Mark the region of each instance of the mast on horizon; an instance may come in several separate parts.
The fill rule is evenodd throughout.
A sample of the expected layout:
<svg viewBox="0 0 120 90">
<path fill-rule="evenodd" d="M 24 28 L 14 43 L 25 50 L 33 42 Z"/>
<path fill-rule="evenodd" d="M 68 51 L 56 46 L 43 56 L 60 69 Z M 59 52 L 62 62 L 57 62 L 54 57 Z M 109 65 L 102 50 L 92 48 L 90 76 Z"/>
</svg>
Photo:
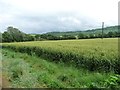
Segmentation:
<svg viewBox="0 0 120 90">
<path fill-rule="evenodd" d="M 102 22 L 102 40 L 103 38 L 103 34 L 104 26 L 104 22 Z"/>
</svg>

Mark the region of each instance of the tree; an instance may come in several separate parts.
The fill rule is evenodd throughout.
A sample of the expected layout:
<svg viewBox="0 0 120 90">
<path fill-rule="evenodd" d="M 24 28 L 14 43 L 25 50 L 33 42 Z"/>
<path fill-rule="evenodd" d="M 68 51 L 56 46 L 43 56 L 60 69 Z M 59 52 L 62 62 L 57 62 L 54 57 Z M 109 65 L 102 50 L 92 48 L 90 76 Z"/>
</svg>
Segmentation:
<svg viewBox="0 0 120 90">
<path fill-rule="evenodd" d="M 113 32 L 109 32 L 108 35 L 110 37 L 114 37 L 114 33 Z"/>
<path fill-rule="evenodd" d="M 63 35 L 63 36 L 59 38 L 62 40 L 72 39 L 76 39 L 76 37 L 71 35 Z"/>
<path fill-rule="evenodd" d="M 8 27 L 6 32 L 5 32 L 1 35 L 3 35 L 2 39 L 3 37 L 3 42 L 18 42 L 27 41 L 31 41 L 35 39 L 31 36 L 20 31 L 19 29 L 11 27 Z"/>
<path fill-rule="evenodd" d="M 2 35 L 3 40 L 1 41 L 6 42 L 13 42 L 14 40 L 12 36 L 12 34 L 11 36 L 8 32 L 4 32 Z"/>
<path fill-rule="evenodd" d="M 82 39 L 86 36 L 82 33 L 80 33 L 78 36 L 79 39 Z"/>
</svg>

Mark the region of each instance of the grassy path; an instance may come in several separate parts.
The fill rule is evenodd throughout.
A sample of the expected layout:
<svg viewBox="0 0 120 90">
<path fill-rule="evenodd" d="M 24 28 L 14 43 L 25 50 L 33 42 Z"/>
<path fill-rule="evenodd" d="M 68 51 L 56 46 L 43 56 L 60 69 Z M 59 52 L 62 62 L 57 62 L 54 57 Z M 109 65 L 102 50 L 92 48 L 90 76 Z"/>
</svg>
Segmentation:
<svg viewBox="0 0 120 90">
<path fill-rule="evenodd" d="M 2 52 L 2 57 L 3 75 L 7 76 L 4 78 L 7 80 L 8 84 L 9 85 L 5 87 L 24 88 L 44 88 L 42 87 L 48 88 L 46 87 L 53 88 L 71 88 L 76 87 L 74 88 L 82 87 L 80 88 L 91 87 L 96 87 L 94 86 L 101 87 L 106 87 L 104 86 L 104 82 L 109 76 L 114 74 L 110 73 L 104 73 L 92 72 L 82 69 L 77 69 L 72 66 L 68 66 L 63 63 L 57 63 L 50 62 L 47 60 L 42 59 L 35 56 L 31 56 L 26 54 L 16 52 L 5 49 L 3 49 Z"/>
</svg>

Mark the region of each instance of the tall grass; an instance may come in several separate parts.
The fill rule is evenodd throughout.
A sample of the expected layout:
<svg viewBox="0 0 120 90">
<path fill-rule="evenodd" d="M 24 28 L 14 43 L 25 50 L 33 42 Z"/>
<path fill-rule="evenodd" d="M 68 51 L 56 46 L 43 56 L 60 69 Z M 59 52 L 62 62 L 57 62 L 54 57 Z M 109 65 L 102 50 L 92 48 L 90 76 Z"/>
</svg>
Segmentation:
<svg viewBox="0 0 120 90">
<path fill-rule="evenodd" d="M 111 73 L 105 73 L 91 72 L 87 70 L 83 69 L 78 69 L 72 66 L 67 66 L 63 63 L 55 64 L 57 63 L 50 62 L 46 60 L 39 58 L 35 56 L 31 56 L 26 54 L 22 54 L 17 52 L 18 53 L 9 50 L 3 49 L 3 54 L 2 52 L 3 60 L 2 58 L 3 66 L 3 74 L 6 74 L 7 78 L 9 82 L 10 83 L 8 87 L 17 88 L 54 88 L 80 88 L 97 87 L 107 87 L 104 85 L 105 81 L 105 80 L 109 79 L 110 76 L 115 74 Z M 108 85 L 107 83 L 106 85 Z"/>
</svg>

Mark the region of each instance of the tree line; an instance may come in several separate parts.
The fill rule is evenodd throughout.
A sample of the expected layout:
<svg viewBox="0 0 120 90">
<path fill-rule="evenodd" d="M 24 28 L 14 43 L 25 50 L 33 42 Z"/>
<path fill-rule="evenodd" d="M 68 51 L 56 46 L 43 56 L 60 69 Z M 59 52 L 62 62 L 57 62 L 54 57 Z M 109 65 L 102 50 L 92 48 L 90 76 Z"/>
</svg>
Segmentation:
<svg viewBox="0 0 120 90">
<path fill-rule="evenodd" d="M 89 33 L 91 34 L 85 34 L 81 32 L 77 35 L 76 36 L 72 35 L 68 35 L 56 36 L 49 34 L 39 34 L 33 35 L 24 33 L 19 30 L 19 29 L 11 27 L 9 27 L 6 29 L 8 30 L 3 33 L 0 33 L 1 38 L 0 36 L 0 42 L 18 42 L 33 41 L 48 40 L 62 40 L 77 39 L 83 39 L 98 38 L 102 38 L 102 34 L 101 33 L 97 34 Z M 109 38 L 120 37 L 120 32 L 107 32 L 109 33 L 104 33 L 103 36 L 105 38 Z"/>
<path fill-rule="evenodd" d="M 19 42 L 28 41 L 32 41 L 35 39 L 33 37 L 29 35 L 22 32 L 16 28 L 10 27 L 9 27 L 6 29 L 8 30 L 3 33 L 2 34 L 2 40 L 0 41 L 5 42 Z"/>
</svg>

